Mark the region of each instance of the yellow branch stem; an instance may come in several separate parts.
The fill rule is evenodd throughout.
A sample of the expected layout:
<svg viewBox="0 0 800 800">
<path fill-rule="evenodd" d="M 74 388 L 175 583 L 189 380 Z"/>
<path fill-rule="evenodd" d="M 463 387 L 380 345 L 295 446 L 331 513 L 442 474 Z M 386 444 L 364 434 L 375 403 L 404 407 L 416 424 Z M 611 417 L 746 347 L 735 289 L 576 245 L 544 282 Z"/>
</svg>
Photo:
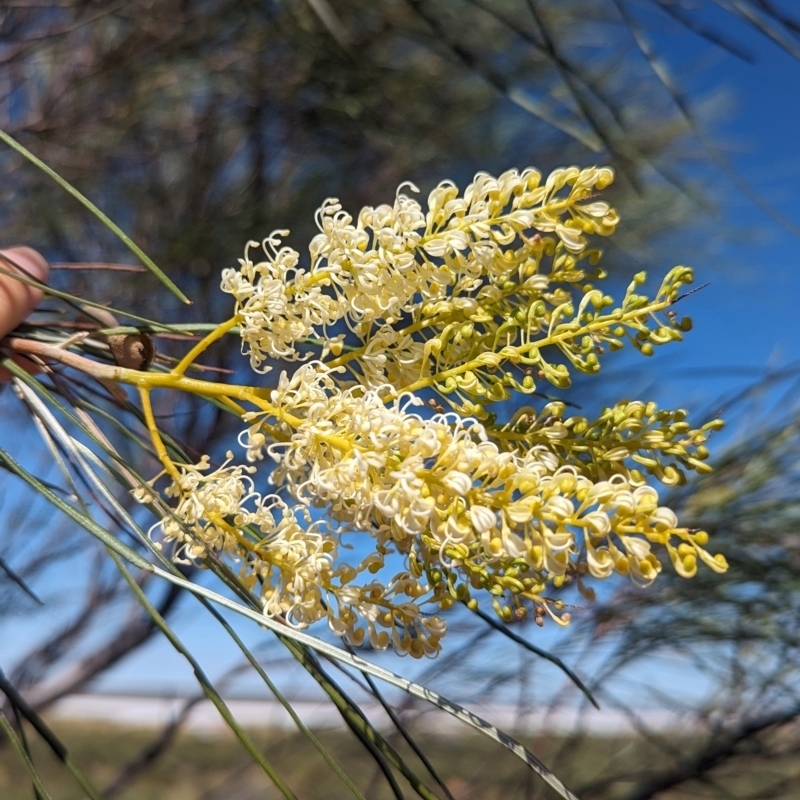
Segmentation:
<svg viewBox="0 0 800 800">
<path fill-rule="evenodd" d="M 180 362 L 172 369 L 171 374 L 176 375 L 183 375 L 185 372 L 204 351 L 214 342 L 221 338 L 239 323 L 237 316 L 235 316 L 220 325 L 209 333 L 188 352 Z"/>
<path fill-rule="evenodd" d="M 158 429 L 153 412 L 151 403 L 149 390 L 140 387 L 139 393 L 146 424 L 152 440 L 157 456 L 168 474 L 177 482 L 180 480 L 180 474 L 174 463 L 169 456 Z"/>
<path fill-rule="evenodd" d="M 149 405 L 149 392 L 156 388 L 165 388 L 205 397 L 213 397 L 236 405 L 235 401 L 249 403 L 268 415 L 296 429 L 302 425 L 303 420 L 268 402 L 264 397 L 270 390 L 242 385 L 213 382 L 174 374 L 134 370 L 100 363 L 62 349 L 52 344 L 21 338 L 8 338 L 2 342 L 18 353 L 36 356 L 46 361 L 54 361 L 76 369 L 99 380 L 135 386 L 144 398 L 147 394 Z M 317 437 L 346 454 L 353 448 L 351 442 L 345 438 L 334 434 L 319 433 Z"/>
</svg>

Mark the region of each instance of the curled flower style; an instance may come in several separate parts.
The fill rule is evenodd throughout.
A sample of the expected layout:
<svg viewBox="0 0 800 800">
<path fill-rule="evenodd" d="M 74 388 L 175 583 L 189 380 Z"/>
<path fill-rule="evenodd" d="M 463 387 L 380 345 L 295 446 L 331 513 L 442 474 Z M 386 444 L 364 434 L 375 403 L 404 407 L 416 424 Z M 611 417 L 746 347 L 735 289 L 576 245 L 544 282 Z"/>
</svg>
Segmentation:
<svg viewBox="0 0 800 800">
<path fill-rule="evenodd" d="M 241 334 L 244 352 L 249 353 L 252 368 L 256 371 L 266 371 L 270 366 L 262 366 L 267 358 L 295 360 L 300 357 L 293 346 L 304 338 L 317 335 L 317 329 L 334 323 L 341 318 L 340 304 L 324 292 L 322 285 L 304 270 L 298 267 L 299 253 L 288 247 L 280 247 L 281 237 L 287 235 L 287 231 L 276 231 L 264 240 L 263 247 L 267 259 L 254 264 L 250 259 L 248 251 L 259 243 L 248 242 L 239 270 L 223 269 L 221 289 L 235 297 L 237 315 L 241 320 Z M 287 293 L 287 287 L 293 288 L 291 294 Z"/>
<path fill-rule="evenodd" d="M 254 490 L 251 474 L 256 471 L 251 467 L 229 466 L 234 454 L 229 451 L 225 464 L 210 472 L 210 459 L 206 455 L 196 465 L 177 465 L 179 475 L 164 489 L 164 495 L 177 500 L 172 512 L 151 529 L 151 537 L 159 531 L 162 541 L 176 543 L 175 560 L 203 565 L 209 556 L 223 556 L 240 565 L 240 576 L 250 588 L 259 583 L 265 611 L 270 616 L 281 614 L 291 624 L 303 627 L 326 616 L 323 599 L 322 587 L 332 571 L 337 549 L 337 539 L 322 530 L 322 526 L 312 521 L 305 507 L 289 507 L 278 495 L 263 496 Z"/>
</svg>

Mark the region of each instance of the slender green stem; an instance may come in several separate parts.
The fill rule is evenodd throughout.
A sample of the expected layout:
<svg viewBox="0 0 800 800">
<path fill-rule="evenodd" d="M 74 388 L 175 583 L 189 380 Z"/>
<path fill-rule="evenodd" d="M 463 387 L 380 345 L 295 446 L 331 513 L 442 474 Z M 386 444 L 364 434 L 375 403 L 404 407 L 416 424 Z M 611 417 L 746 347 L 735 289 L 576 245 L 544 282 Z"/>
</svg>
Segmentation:
<svg viewBox="0 0 800 800">
<path fill-rule="evenodd" d="M 41 800 L 52 800 L 51 796 L 44 787 L 43 783 L 24 746 L 15 732 L 9 721 L 0 708 L 0 727 L 4 731 L 17 755 L 24 766 L 33 784 L 34 788 Z"/>
</svg>

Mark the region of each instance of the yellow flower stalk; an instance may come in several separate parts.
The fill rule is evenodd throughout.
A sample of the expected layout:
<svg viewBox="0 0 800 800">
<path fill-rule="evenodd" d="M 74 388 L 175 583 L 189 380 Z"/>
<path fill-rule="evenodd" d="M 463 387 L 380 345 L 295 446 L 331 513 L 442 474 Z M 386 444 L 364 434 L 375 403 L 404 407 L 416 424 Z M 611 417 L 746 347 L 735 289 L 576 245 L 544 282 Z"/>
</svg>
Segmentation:
<svg viewBox="0 0 800 800">
<path fill-rule="evenodd" d="M 566 392 L 575 372 L 597 374 L 607 353 L 628 345 L 649 356 L 655 347 L 679 340 L 692 325 L 672 308 L 694 278 L 690 268 L 674 267 L 652 297 L 641 292 L 646 275 L 636 275 L 619 302 L 598 288 L 605 276 L 590 238 L 613 235 L 619 217 L 599 195 L 614 179 L 610 168 L 571 168 L 543 177 L 537 170 L 509 171 L 496 178 L 481 172 L 462 193 L 449 181 L 432 190 L 424 208 L 410 183 L 399 187 L 393 203 L 348 214 L 334 198 L 322 203 L 307 258 L 284 243 L 285 230 L 248 244 L 238 266 L 222 270 L 221 290 L 233 296 L 233 313 L 165 374 L 108 366 L 40 342 L 12 340 L 18 351 L 58 360 L 101 379 L 138 386 L 145 420 L 165 472 L 136 495 L 146 503 L 160 490 L 173 509 L 150 530 L 154 543 L 169 546 L 173 557 L 203 564 L 211 557 L 226 559 L 263 603 L 263 613 L 301 628 L 323 621 L 346 641 L 417 656 L 437 654 L 446 631 L 443 613 L 457 601 L 474 608 L 489 602 L 503 620 L 546 617 L 567 624 L 561 588 L 572 583 L 591 598 L 590 581 L 620 575 L 644 587 L 656 579 L 667 559 L 679 575 L 692 578 L 701 564 L 721 573 L 727 568 L 724 557 L 707 553 L 708 534 L 682 527 L 673 512 L 660 504 L 656 484 L 683 484 L 687 471 L 708 472 L 706 439 L 722 422 L 692 427 L 683 411 L 658 410 L 653 403 L 623 400 L 592 418 L 572 413 L 568 398 L 550 400 L 544 392 Z M 149 397 L 162 388 L 217 399 L 242 420 L 241 435 L 222 466 L 174 462 L 162 440 Z M 255 374 L 295 361 L 296 369 L 282 371 L 275 388 L 213 382 L 185 376 L 188 370 L 213 342 L 236 331 Z M 363 558 L 349 561 L 341 540 L 350 533 L 364 537 Z"/>
</svg>

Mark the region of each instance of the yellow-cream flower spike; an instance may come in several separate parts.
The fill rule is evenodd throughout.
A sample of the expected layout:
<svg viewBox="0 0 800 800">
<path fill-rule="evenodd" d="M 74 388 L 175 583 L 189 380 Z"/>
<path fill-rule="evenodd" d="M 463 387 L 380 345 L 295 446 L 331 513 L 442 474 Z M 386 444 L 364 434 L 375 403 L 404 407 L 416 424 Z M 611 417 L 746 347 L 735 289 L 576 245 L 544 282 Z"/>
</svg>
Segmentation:
<svg viewBox="0 0 800 800">
<path fill-rule="evenodd" d="M 684 483 L 687 471 L 708 472 L 706 441 L 720 420 L 692 428 L 684 411 L 658 410 L 653 403 L 623 400 L 593 418 L 571 413 L 567 398 L 530 405 L 544 385 L 568 390 L 573 371 L 595 374 L 605 353 L 629 345 L 650 356 L 656 346 L 679 340 L 692 324 L 671 308 L 694 277 L 686 266 L 672 269 L 653 298 L 640 293 L 646 275 L 636 275 L 619 303 L 596 287 L 605 277 L 587 237 L 612 235 L 618 221 L 616 212 L 596 196 L 614 179 L 610 168 L 557 169 L 545 181 L 537 170 L 509 171 L 496 178 L 481 172 L 462 193 L 448 181 L 429 194 L 426 209 L 401 186 L 392 203 L 349 215 L 334 198 L 322 202 L 307 261 L 284 243 L 285 230 L 248 244 L 238 269 L 224 269 L 221 288 L 235 299 L 234 315 L 205 337 L 166 375 L 86 366 L 93 363 L 65 353 L 60 359 L 104 378 L 138 385 L 148 426 L 169 483 L 163 493 L 174 500 L 173 513 L 152 528 L 157 541 L 173 542 L 175 557 L 204 563 L 211 554 L 234 563 L 244 583 L 263 598 L 264 612 L 301 628 L 323 620 L 348 642 L 418 656 L 437 654 L 446 629 L 441 613 L 460 600 L 472 608 L 487 600 L 507 622 L 531 613 L 539 625 L 548 614 L 563 625 L 570 620 L 558 591 L 573 581 L 585 598 L 593 594 L 586 581 L 621 575 L 644 587 L 657 578 L 666 557 L 680 576 L 692 578 L 701 562 L 718 573 L 727 569 L 724 557 L 707 553 L 708 534 L 680 526 L 674 512 L 662 505 L 651 480 L 671 486 Z M 166 452 L 150 403 L 150 393 L 160 387 L 214 397 L 243 420 L 239 443 L 248 465 L 235 465 L 233 453 L 215 470 L 206 456 L 197 464 L 174 463 Z M 207 347 L 237 326 L 253 371 L 263 374 L 279 362 L 301 362 L 292 373 L 283 371 L 274 390 L 185 378 L 185 372 Z M 348 559 L 341 541 L 350 535 L 365 537 L 361 560 Z M 501 419 L 499 401 L 515 399 L 518 411 Z M 144 502 L 152 498 L 148 487 L 137 492 Z"/>
</svg>

